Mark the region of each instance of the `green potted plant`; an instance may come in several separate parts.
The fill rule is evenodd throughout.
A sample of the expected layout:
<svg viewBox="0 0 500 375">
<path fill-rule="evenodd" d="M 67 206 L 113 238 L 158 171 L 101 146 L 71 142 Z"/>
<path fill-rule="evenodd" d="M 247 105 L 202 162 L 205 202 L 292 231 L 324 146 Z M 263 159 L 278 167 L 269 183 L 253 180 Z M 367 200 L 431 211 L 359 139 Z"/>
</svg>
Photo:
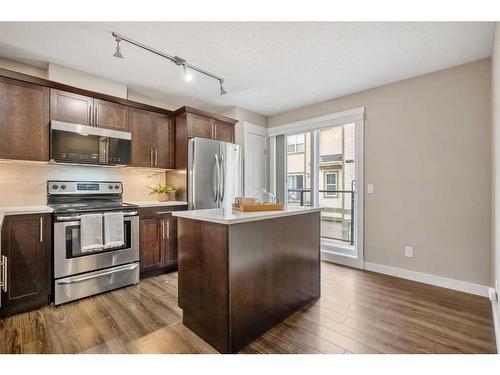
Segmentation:
<svg viewBox="0 0 500 375">
<path fill-rule="evenodd" d="M 158 198 L 158 201 L 163 202 L 165 202 L 169 200 L 169 198 L 168 194 L 175 192 L 176 190 L 173 186 L 159 183 L 159 184 L 154 187 L 147 187 L 151 190 L 150 195 L 155 194 L 157 194 Z"/>
</svg>

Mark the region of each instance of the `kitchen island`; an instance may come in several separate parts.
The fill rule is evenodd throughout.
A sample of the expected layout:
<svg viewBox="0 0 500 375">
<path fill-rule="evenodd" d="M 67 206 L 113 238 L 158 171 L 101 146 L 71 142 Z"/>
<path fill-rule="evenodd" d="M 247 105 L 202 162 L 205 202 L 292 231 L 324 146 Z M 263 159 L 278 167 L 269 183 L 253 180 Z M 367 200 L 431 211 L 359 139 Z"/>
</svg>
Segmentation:
<svg viewBox="0 0 500 375">
<path fill-rule="evenodd" d="M 213 209 L 173 212 L 178 218 L 178 275 L 179 291 L 178 302 L 183 311 L 183 323 L 221 353 L 236 353 L 271 328 L 304 306 L 318 299 L 320 295 L 320 209 L 309 207 L 287 207 L 284 211 L 240 212 L 229 209 Z"/>
</svg>

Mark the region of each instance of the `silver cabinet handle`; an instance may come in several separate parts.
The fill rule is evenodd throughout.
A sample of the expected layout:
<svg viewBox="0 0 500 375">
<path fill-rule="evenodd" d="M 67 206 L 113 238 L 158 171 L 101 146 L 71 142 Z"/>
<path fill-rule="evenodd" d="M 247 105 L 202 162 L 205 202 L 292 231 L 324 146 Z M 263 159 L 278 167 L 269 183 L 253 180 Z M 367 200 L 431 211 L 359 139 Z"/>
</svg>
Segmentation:
<svg viewBox="0 0 500 375">
<path fill-rule="evenodd" d="M 40 217 L 39 221 L 40 229 L 39 227 L 40 231 L 40 242 L 43 242 L 43 217 Z"/>
<path fill-rule="evenodd" d="M 94 126 L 98 126 L 98 110 L 96 105 L 94 108 Z"/>
<path fill-rule="evenodd" d="M 170 214 L 174 211 L 159 211 L 155 213 L 158 215 L 169 214 Z"/>
<path fill-rule="evenodd" d="M 80 277 L 72 277 L 60 280 L 56 280 L 57 284 L 68 284 L 80 282 L 99 277 L 113 274 L 124 271 L 128 271 L 136 269 L 138 266 L 137 262 L 133 264 L 117 267 L 111 270 L 102 272 L 96 274 Z"/>
<path fill-rule="evenodd" d="M 90 126 L 92 126 L 92 106 L 89 106 L 89 117 L 88 121 Z"/>
<path fill-rule="evenodd" d="M 170 239 L 170 220 L 167 220 L 167 239 Z"/>
<path fill-rule="evenodd" d="M 155 166 L 158 166 L 158 151 L 159 150 L 155 149 Z"/>
<path fill-rule="evenodd" d="M 161 222 L 161 235 L 162 239 L 165 239 L 165 227 L 164 225 L 165 223 L 163 219 Z"/>
<path fill-rule="evenodd" d="M 150 165 L 153 166 L 153 150 L 151 147 L 150 152 Z"/>
<path fill-rule="evenodd" d="M 8 291 L 8 261 L 7 257 L 2 255 L 1 258 L 1 286 L 3 291 L 6 292 Z"/>
</svg>

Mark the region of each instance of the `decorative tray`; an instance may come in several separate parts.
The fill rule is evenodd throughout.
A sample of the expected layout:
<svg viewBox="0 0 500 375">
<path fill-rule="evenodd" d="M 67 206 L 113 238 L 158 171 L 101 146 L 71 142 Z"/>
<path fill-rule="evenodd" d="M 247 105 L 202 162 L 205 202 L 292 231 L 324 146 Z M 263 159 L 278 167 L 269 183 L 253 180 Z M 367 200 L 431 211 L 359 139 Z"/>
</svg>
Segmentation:
<svg viewBox="0 0 500 375">
<path fill-rule="evenodd" d="M 233 204 L 233 209 L 238 211 L 245 212 L 267 211 L 279 211 L 284 210 L 284 205 L 282 204 L 268 203 L 261 203 L 257 204 L 253 203 L 255 204 L 243 204 L 239 205 Z"/>
</svg>

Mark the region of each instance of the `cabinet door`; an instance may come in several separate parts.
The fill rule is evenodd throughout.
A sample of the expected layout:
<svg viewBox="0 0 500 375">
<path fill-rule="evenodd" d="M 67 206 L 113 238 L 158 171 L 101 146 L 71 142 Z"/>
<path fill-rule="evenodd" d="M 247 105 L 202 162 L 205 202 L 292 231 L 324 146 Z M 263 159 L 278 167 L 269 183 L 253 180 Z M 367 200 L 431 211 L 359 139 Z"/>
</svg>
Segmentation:
<svg viewBox="0 0 500 375">
<path fill-rule="evenodd" d="M 0 158 L 11 159 L 49 161 L 49 89 L 44 87 L 40 86 L 0 77 Z"/>
<path fill-rule="evenodd" d="M 155 145 L 154 156 L 154 162 L 155 166 L 163 168 L 173 168 L 174 164 L 174 145 L 173 122 L 171 118 L 165 115 L 151 113 L 152 126 L 154 130 L 154 141 Z"/>
<path fill-rule="evenodd" d="M 93 107 L 94 115 L 93 124 L 99 127 L 112 129 L 116 130 L 127 131 L 130 129 L 128 118 L 129 112 L 129 107 L 120 104 L 114 103 L 109 102 L 97 99 L 94 99 L 94 109 Z"/>
<path fill-rule="evenodd" d="M 166 239 L 164 243 L 165 245 L 165 265 L 171 265 L 177 263 L 177 219 L 173 217 L 169 217 L 164 220 L 165 222 Z"/>
<path fill-rule="evenodd" d="M 162 240 L 163 235 L 162 228 L 162 219 L 140 219 L 140 271 L 142 272 L 161 268 L 164 262 Z"/>
<path fill-rule="evenodd" d="M 234 143 L 234 125 L 215 120 L 214 121 L 214 139 L 220 140 L 225 142 Z"/>
<path fill-rule="evenodd" d="M 208 138 L 213 138 L 213 120 L 209 118 L 195 114 L 189 113 L 187 116 L 187 138 L 199 137 Z"/>
<path fill-rule="evenodd" d="M 132 166 L 144 166 L 148 167 L 153 165 L 153 156 L 152 133 L 152 126 L 149 112 L 137 109 L 131 108 L 130 107 L 129 116 L 130 129 L 132 134 Z"/>
<path fill-rule="evenodd" d="M 7 291 L 2 293 L 2 305 L 1 312 L 3 316 L 28 311 L 48 304 L 49 300 L 51 278 L 50 274 L 51 252 L 51 215 L 17 215 L 6 217 L 2 230 L 2 254 L 7 257 L 8 273 L 7 271 L 8 282 Z"/>
<path fill-rule="evenodd" d="M 93 98 L 58 90 L 51 89 L 50 103 L 50 119 L 84 125 L 92 125 L 93 121 L 92 120 L 93 114 L 92 112 Z"/>
</svg>

